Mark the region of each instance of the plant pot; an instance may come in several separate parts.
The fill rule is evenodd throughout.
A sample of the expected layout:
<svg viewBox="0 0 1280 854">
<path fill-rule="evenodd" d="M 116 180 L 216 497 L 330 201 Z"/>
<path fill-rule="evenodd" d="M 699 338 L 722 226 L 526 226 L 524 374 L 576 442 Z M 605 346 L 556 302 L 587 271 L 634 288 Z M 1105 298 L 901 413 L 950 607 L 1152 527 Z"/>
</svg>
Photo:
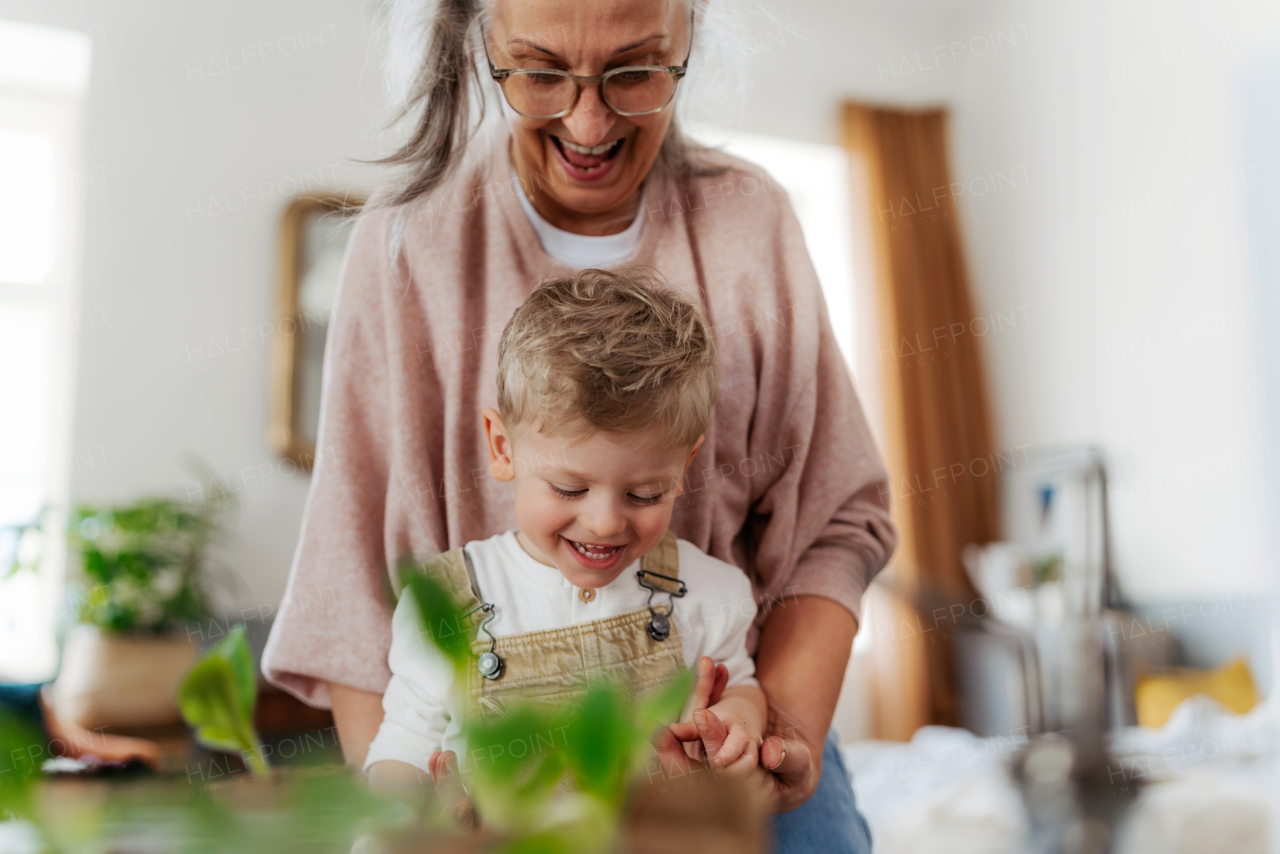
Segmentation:
<svg viewBox="0 0 1280 854">
<path fill-rule="evenodd" d="M 54 700 L 59 717 L 85 729 L 128 729 L 182 724 L 182 718 L 174 696 L 178 683 L 197 658 L 198 648 L 184 635 L 113 634 L 86 624 L 74 628 L 66 638 L 60 672 L 54 687 Z"/>
</svg>

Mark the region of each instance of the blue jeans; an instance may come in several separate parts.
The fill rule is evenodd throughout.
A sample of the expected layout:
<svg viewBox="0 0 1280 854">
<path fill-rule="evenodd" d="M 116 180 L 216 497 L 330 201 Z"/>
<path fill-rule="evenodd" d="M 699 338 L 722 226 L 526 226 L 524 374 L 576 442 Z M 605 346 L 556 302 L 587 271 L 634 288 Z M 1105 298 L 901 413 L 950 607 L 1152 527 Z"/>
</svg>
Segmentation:
<svg viewBox="0 0 1280 854">
<path fill-rule="evenodd" d="M 870 854 L 872 849 L 870 830 L 866 821 L 856 808 L 850 777 L 843 760 L 836 735 L 833 729 L 828 735 L 824 746 L 822 775 L 814 795 L 794 810 L 776 815 L 773 822 L 774 854 Z"/>
</svg>

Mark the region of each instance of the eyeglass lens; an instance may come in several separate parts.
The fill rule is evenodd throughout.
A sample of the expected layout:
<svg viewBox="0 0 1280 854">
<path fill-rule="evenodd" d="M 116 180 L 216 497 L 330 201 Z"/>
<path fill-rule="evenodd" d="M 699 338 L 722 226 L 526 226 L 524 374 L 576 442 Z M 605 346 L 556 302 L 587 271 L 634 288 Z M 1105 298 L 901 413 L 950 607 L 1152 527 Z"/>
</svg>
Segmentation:
<svg viewBox="0 0 1280 854">
<path fill-rule="evenodd" d="M 667 104 L 673 95 L 676 83 L 674 75 L 663 69 L 633 69 L 608 75 L 601 83 L 601 95 L 607 106 L 620 113 L 643 113 L 660 109 Z M 564 75 L 533 72 L 512 73 L 503 83 L 504 95 L 516 111 L 530 117 L 552 117 L 569 110 L 573 105 L 577 87 L 573 79 Z"/>
</svg>

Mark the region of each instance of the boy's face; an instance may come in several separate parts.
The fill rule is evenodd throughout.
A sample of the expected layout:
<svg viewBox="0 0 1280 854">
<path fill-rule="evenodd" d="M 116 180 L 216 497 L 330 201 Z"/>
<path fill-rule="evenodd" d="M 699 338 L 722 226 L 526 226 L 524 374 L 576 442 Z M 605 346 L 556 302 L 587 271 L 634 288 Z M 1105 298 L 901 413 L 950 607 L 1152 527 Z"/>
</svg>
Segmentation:
<svg viewBox="0 0 1280 854">
<path fill-rule="evenodd" d="M 625 568 L 659 542 L 668 529 L 675 498 L 682 493 L 682 481 L 703 438 L 692 448 L 662 449 L 662 436 L 657 428 L 637 433 L 589 432 L 579 437 L 545 435 L 523 424 L 514 436 L 506 430 L 499 414 L 491 408 L 483 412 L 491 459 L 490 470 L 501 481 L 514 481 L 516 489 L 515 507 L 521 545 L 538 561 L 555 567 L 576 587 L 599 588 L 616 579 Z"/>
</svg>

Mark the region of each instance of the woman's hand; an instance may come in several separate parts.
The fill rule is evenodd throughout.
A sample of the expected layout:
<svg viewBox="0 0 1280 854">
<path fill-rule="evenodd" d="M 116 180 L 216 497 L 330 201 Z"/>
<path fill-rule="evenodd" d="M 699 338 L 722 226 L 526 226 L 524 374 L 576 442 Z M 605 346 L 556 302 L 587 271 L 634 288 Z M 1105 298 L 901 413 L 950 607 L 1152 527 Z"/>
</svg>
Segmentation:
<svg viewBox="0 0 1280 854">
<path fill-rule="evenodd" d="M 839 603 L 816 596 L 799 596 L 773 608 L 762 631 L 756 658 L 756 676 L 768 699 L 768 722 L 761 752 L 761 766 L 773 773 L 774 811 L 788 811 L 802 805 L 815 791 L 821 778 L 824 745 L 841 688 L 857 626 L 857 619 Z"/>
<path fill-rule="evenodd" d="M 794 737 L 789 738 L 774 734 L 765 739 L 758 752 L 751 751 L 749 756 L 740 755 L 723 770 L 744 777 L 772 813 L 789 811 L 800 805 L 812 795 L 821 776 L 821 753 L 816 754 L 804 741 Z M 693 740 L 715 758 L 729 739 L 730 731 L 715 714 L 705 710 L 694 713 L 693 731 L 682 724 L 671 725 L 659 735 L 656 745 L 663 773 L 676 778 L 690 773 L 689 760 L 682 749 Z"/>
<path fill-rule="evenodd" d="M 765 739 L 760 750 L 760 769 L 768 778 L 766 785 L 772 813 L 786 812 L 799 806 L 807 800 L 816 789 L 822 773 L 820 748 L 814 749 L 798 738 L 787 738 L 777 734 L 773 734 Z"/>
<path fill-rule="evenodd" d="M 46 702 L 45 693 L 47 686 L 41 692 L 38 699 L 45 727 L 53 742 L 59 745 L 61 755 L 75 759 L 86 759 L 95 758 L 103 762 L 123 765 L 135 761 L 153 770 L 161 770 L 162 754 L 158 744 L 150 740 L 85 730 L 70 721 L 59 718 L 52 703 Z"/>
</svg>

